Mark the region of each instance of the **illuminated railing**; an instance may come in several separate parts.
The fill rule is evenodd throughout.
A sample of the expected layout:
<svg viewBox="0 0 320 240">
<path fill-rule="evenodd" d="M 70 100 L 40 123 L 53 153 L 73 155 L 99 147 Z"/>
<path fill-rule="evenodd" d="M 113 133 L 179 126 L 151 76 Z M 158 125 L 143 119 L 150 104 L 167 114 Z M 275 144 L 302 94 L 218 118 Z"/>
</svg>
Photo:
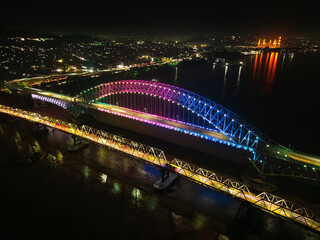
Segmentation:
<svg viewBox="0 0 320 240">
<path fill-rule="evenodd" d="M 247 150 L 251 152 L 255 151 L 251 148 L 241 146 L 243 145 L 236 144 L 230 141 L 229 140 L 226 136 L 219 133 L 215 132 L 215 137 L 210 136 L 186 129 L 181 127 L 181 128 L 167 124 L 162 123 L 155 121 L 159 119 L 161 120 L 164 119 L 168 121 L 179 122 L 174 120 L 164 118 L 159 116 L 143 113 L 145 116 L 154 118 L 154 121 L 140 117 L 130 115 L 128 112 L 135 113 L 133 112 L 141 113 L 130 109 L 123 108 L 121 108 L 126 110 L 126 113 L 122 113 L 118 111 L 118 112 L 114 110 L 109 110 L 106 108 L 98 108 L 99 111 L 107 112 L 108 113 L 119 116 L 150 124 L 165 128 L 179 132 L 197 137 L 208 140 L 214 142 L 216 142 L 241 149 L 243 149 Z M 189 126 L 193 126 L 190 124 L 188 124 L 181 122 L 181 125 Z M 118 106 L 117 108 L 121 110 Z"/>
<path fill-rule="evenodd" d="M 33 94 L 31 94 L 32 99 L 34 99 L 42 101 L 51 103 L 59 106 L 63 108 L 63 109 L 67 109 L 68 105 L 68 103 L 54 98 L 49 98 L 51 97 L 44 96 Z"/>
<path fill-rule="evenodd" d="M 0 113 L 3 113 L 22 118 L 64 131 L 117 150 L 159 166 L 168 166 L 174 169 L 175 172 L 209 188 L 220 191 L 233 197 L 246 201 L 259 208 L 266 211 L 293 221 L 297 222 L 317 231 L 320 231 L 320 214 L 306 209 L 274 195 L 265 192 L 258 194 L 251 192 L 247 186 L 234 180 L 226 178 L 208 170 L 195 166 L 181 160 L 173 159 L 170 163 L 162 150 L 155 148 L 109 133 L 84 125 L 80 126 L 60 120 L 52 118 L 35 113 L 0 105 Z"/>
<path fill-rule="evenodd" d="M 174 159 L 169 165 L 173 167 L 174 171 L 205 186 L 222 192 L 246 201 L 264 210 L 291 220 L 297 222 L 315 230 L 320 231 L 320 214 L 304 208 L 277 196 L 265 192 L 258 194 L 252 193 L 247 186 L 236 181 L 220 176 L 217 174 L 207 170 L 197 167 L 178 159 Z"/>
<path fill-rule="evenodd" d="M 26 119 L 30 121 L 35 122 L 67 132 L 106 146 L 117 150 L 136 157 L 144 160 L 150 163 L 162 166 L 165 166 L 167 162 L 165 155 L 163 151 L 131 140 L 90 127 L 84 125 L 80 126 L 60 120 L 52 118 L 35 113 L 30 112 L 19 109 L 15 109 L 6 106 L 0 105 L 0 112 Z"/>
</svg>

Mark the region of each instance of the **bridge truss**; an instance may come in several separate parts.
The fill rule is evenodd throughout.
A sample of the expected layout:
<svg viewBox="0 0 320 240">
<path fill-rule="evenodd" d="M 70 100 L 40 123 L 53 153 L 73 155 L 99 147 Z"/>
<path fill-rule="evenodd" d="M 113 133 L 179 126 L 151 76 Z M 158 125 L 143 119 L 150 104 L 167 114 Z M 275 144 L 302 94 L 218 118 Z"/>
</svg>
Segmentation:
<svg viewBox="0 0 320 240">
<path fill-rule="evenodd" d="M 144 160 L 152 164 L 159 166 L 165 166 L 167 162 L 164 152 L 162 150 L 143 144 L 100 130 L 84 125 L 79 126 L 74 124 L 57 119 L 41 115 L 36 113 L 25 111 L 20 109 L 16 109 L 6 106 L 0 105 L 0 112 L 25 119 L 34 122 L 42 124 L 50 127 L 55 128 L 73 135 L 78 136 L 103 145 L 113 149 L 117 150 Z"/>
<path fill-rule="evenodd" d="M 165 117 L 181 120 L 181 114 L 176 114 L 187 110 L 189 114 L 182 114 L 183 116 L 187 115 L 183 121 L 199 125 L 221 133 L 228 137 L 231 142 L 250 148 L 257 148 L 261 145 L 266 146 L 266 141 L 263 135 L 249 123 L 244 121 L 234 113 L 220 105 L 204 97 L 190 91 L 171 85 L 151 81 L 131 80 L 119 81 L 101 84 L 80 93 L 77 97 L 86 101 L 103 102 L 107 102 L 114 101 L 110 104 L 115 104 L 132 109 L 138 108 L 140 110 L 153 114 L 158 114 Z M 131 98 L 131 94 L 149 96 L 149 99 L 141 97 L 137 99 Z M 124 97 L 116 99 L 113 96 L 127 93 L 127 98 Z M 140 104 L 143 106 L 142 109 L 136 106 Z"/>
<path fill-rule="evenodd" d="M 0 105 L 0 112 L 25 119 L 32 122 L 38 123 L 87 139 L 91 141 L 125 153 L 154 165 L 164 167 L 170 168 L 177 173 L 209 188 L 222 192 L 231 196 L 247 202 L 263 210 L 301 224 L 307 227 L 320 232 L 320 214 L 300 206 L 274 195 L 264 192 L 258 194 L 251 192 L 246 185 L 231 179 L 226 178 L 208 170 L 190 164 L 184 161 L 177 159 L 170 161 L 166 158 L 165 154 L 162 150 L 143 144 L 84 125 L 78 126 L 74 124 L 35 113 L 2 105 Z"/>
<path fill-rule="evenodd" d="M 190 164 L 184 161 L 178 159 L 174 159 L 169 164 L 174 170 L 176 172 L 190 179 L 207 187 L 224 193 L 250 203 L 251 204 L 270 213 L 274 214 L 309 227 L 320 232 L 320 213 L 310 210 L 286 200 L 282 198 L 266 192 L 259 193 L 257 194 L 249 190 L 249 189 L 246 185 L 231 179 L 226 178 L 215 173 L 199 167 Z"/>
</svg>

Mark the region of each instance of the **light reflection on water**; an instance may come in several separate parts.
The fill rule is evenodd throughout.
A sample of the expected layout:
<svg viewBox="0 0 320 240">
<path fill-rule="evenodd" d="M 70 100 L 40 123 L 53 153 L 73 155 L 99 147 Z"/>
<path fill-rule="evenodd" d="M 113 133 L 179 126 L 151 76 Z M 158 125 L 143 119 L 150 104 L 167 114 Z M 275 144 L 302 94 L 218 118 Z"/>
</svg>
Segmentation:
<svg viewBox="0 0 320 240">
<path fill-rule="evenodd" d="M 148 206 L 147 204 L 149 210 L 155 210 L 157 208 L 158 204 L 157 197 L 153 195 L 150 195 L 147 201 Z"/>
<path fill-rule="evenodd" d="M 2 125 L 0 125 L 0 137 L 4 137 L 5 135 L 5 133 L 3 129 Z"/>
<path fill-rule="evenodd" d="M 135 211 L 139 210 L 144 210 L 153 211 L 157 209 L 158 205 L 158 199 L 154 194 L 145 192 L 138 188 L 124 182 L 122 182 L 118 179 L 103 172 L 101 172 L 87 165 L 84 165 L 82 171 L 82 173 L 85 178 L 88 179 L 96 180 L 108 188 L 110 188 L 110 192 L 114 194 L 114 196 L 120 196 L 127 195 L 130 200 L 128 203 L 135 209 Z"/>
<path fill-rule="evenodd" d="M 85 178 L 88 178 L 90 174 L 90 170 L 89 166 L 85 165 L 84 167 L 83 165 L 83 174 Z"/>
<path fill-rule="evenodd" d="M 55 155 L 57 159 L 61 164 L 63 160 L 63 155 L 61 151 L 56 149 L 56 154 Z"/>
<path fill-rule="evenodd" d="M 132 196 L 138 200 L 140 200 L 138 201 L 142 200 L 142 195 L 140 190 L 136 188 L 133 188 L 132 192 Z"/>
<path fill-rule="evenodd" d="M 22 142 L 20 134 L 16 131 L 16 134 L 14 135 L 16 135 L 14 139 L 17 147 L 20 152 L 23 148 L 23 142 Z"/>
<path fill-rule="evenodd" d="M 183 223 L 184 219 L 183 216 L 180 215 L 175 213 L 176 212 L 172 212 L 172 218 L 174 222 L 177 229 L 181 231 L 182 230 L 181 228 L 184 224 L 183 225 L 184 221 Z"/>
<path fill-rule="evenodd" d="M 279 57 L 279 52 L 271 52 L 264 53 L 266 52 L 262 52 L 260 53 L 255 55 L 254 58 L 254 62 L 252 80 L 254 82 L 260 82 L 264 83 L 265 87 L 264 87 L 263 91 L 265 94 L 270 92 L 273 84 L 274 84 L 275 77 L 278 59 Z"/>
<path fill-rule="evenodd" d="M 107 159 L 108 157 L 107 152 L 105 148 L 98 148 L 97 155 L 97 160 L 99 161 L 103 161 Z"/>
<path fill-rule="evenodd" d="M 41 148 L 39 143 L 36 139 L 35 141 L 34 139 L 33 148 L 35 152 L 40 152 L 41 150 Z"/>
<path fill-rule="evenodd" d="M 121 187 L 119 186 L 121 186 L 118 182 L 114 182 L 113 185 L 113 187 L 112 192 L 117 194 L 120 193 L 121 189 Z"/>
<path fill-rule="evenodd" d="M 106 183 L 108 178 L 108 176 L 106 174 L 102 173 L 100 177 L 101 183 Z"/>
<path fill-rule="evenodd" d="M 202 230 L 206 225 L 207 218 L 202 214 L 201 213 L 197 213 L 194 215 L 194 219 L 193 224 L 194 228 L 198 230 Z"/>
</svg>

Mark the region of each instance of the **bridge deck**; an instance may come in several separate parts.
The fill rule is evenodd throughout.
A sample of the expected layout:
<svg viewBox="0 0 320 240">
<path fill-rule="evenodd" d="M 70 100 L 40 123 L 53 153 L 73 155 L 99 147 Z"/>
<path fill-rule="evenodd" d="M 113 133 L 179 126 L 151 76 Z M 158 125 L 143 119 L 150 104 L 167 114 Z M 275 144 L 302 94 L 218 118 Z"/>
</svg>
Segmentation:
<svg viewBox="0 0 320 240">
<path fill-rule="evenodd" d="M 0 105 L 0 112 L 14 116 L 26 119 L 30 121 L 40 123 L 90 140 L 136 157 L 149 163 L 161 166 L 169 166 L 173 168 L 175 172 L 180 174 L 206 186 L 225 193 L 232 196 L 248 202 L 261 209 L 283 217 L 290 220 L 297 222 L 317 231 L 320 231 L 320 215 L 313 212 L 312 213 L 301 207 L 297 207 L 293 204 L 276 196 L 266 193 L 255 194 L 250 191 L 247 186 L 233 180 L 225 178 L 207 170 L 193 166 L 185 162 L 175 159 L 169 163 L 162 151 L 127 139 L 85 126 L 79 127 L 73 124 L 59 120 L 39 115 L 35 113 Z"/>
<path fill-rule="evenodd" d="M 92 107 L 99 110 L 129 118 L 133 118 L 136 120 L 146 122 L 157 125 L 172 129 L 179 130 L 188 134 L 193 135 L 205 137 L 213 139 L 218 139 L 230 142 L 229 138 L 223 134 L 216 131 L 203 128 L 193 125 L 167 118 L 161 117 L 156 115 L 140 112 L 125 108 L 107 104 L 97 103 L 89 103 Z"/>
</svg>

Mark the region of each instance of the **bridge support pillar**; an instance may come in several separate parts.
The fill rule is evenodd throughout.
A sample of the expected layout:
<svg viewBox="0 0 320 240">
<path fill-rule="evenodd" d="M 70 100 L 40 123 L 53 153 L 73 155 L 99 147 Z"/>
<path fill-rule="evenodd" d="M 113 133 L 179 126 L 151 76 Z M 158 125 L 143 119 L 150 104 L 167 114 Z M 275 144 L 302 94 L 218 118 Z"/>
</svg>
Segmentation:
<svg viewBox="0 0 320 240">
<path fill-rule="evenodd" d="M 267 161 L 267 156 L 263 154 L 259 153 L 253 152 L 251 156 L 249 156 L 249 159 L 254 168 L 256 169 L 259 174 L 263 174 L 263 170 L 265 165 Z"/>
<path fill-rule="evenodd" d="M 169 173 L 168 169 L 161 167 L 160 171 L 161 173 L 161 182 L 163 182 L 169 177 Z"/>
<path fill-rule="evenodd" d="M 177 175 L 172 173 L 170 173 L 168 169 L 164 167 L 161 167 L 160 171 L 161 173 L 161 178 L 154 183 L 154 188 L 158 190 L 164 190 L 166 189 L 174 182 L 177 177 Z"/>
<path fill-rule="evenodd" d="M 73 146 L 69 147 L 68 150 L 71 151 L 76 151 L 81 149 L 89 145 L 88 144 L 88 143 L 83 141 L 83 138 L 80 137 L 75 135 L 72 135 L 73 142 Z"/>
<path fill-rule="evenodd" d="M 40 133 L 48 133 L 49 132 L 48 128 L 44 125 L 39 123 L 36 123 L 37 128 L 37 132 Z"/>
<path fill-rule="evenodd" d="M 83 143 L 81 142 L 83 142 L 81 137 L 74 135 L 72 135 L 74 146 L 78 146 L 79 145 Z"/>
<path fill-rule="evenodd" d="M 37 108 L 35 109 L 40 108 L 46 106 L 46 103 L 43 101 L 35 99 L 33 99 L 33 108 Z"/>
<path fill-rule="evenodd" d="M 86 108 L 78 105 L 76 104 L 70 104 L 68 105 L 68 109 L 75 117 L 79 117 L 80 115 L 85 113 L 86 112 Z"/>
</svg>

